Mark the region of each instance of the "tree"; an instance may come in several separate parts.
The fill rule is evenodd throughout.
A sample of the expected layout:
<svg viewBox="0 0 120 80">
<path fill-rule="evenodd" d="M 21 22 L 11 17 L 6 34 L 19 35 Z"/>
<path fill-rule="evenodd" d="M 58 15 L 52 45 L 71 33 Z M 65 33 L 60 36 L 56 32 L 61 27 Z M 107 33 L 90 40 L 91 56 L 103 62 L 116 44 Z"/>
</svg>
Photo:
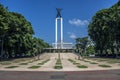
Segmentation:
<svg viewBox="0 0 120 80">
<path fill-rule="evenodd" d="M 76 49 L 80 55 L 78 59 L 80 59 L 80 56 L 84 55 L 82 54 L 86 55 L 86 50 L 88 41 L 88 37 L 85 37 L 81 38 L 77 38 L 76 41 Z"/>
<path fill-rule="evenodd" d="M 1 52 L 0 57 L 2 60 L 4 53 L 4 38 L 8 29 L 8 24 L 9 22 L 8 17 L 7 8 L 4 8 L 3 5 L 0 4 L 0 42 L 1 42 L 0 46 Z"/>
<path fill-rule="evenodd" d="M 0 44 L 1 42 L 0 47 L 0 51 L 1 49 L 0 55 L 0 59 L 5 58 L 9 58 L 9 59 L 13 58 L 29 56 L 36 56 L 36 55 L 41 53 L 44 48 L 49 47 L 49 44 L 45 42 L 41 39 L 34 37 L 33 38 L 34 33 L 31 23 L 27 20 L 26 19 L 22 14 L 15 12 L 9 12 L 7 8 L 4 8 L 4 6 L 0 4 Z"/>
<path fill-rule="evenodd" d="M 98 54 L 102 56 L 102 55 L 106 54 L 106 55 L 110 54 L 108 52 L 108 50 L 111 50 L 112 54 L 115 54 L 114 48 L 116 48 L 117 52 L 120 48 L 119 44 L 120 40 L 120 23 L 119 25 L 120 21 L 120 1 L 117 2 L 119 3 L 117 3 L 111 7 L 107 9 L 103 9 L 99 11 L 94 15 L 96 16 L 93 16 L 92 20 L 88 27 L 88 32 L 90 37 L 95 43 L 95 49 Z M 114 46 L 114 44 L 116 41 L 117 47 Z"/>
</svg>

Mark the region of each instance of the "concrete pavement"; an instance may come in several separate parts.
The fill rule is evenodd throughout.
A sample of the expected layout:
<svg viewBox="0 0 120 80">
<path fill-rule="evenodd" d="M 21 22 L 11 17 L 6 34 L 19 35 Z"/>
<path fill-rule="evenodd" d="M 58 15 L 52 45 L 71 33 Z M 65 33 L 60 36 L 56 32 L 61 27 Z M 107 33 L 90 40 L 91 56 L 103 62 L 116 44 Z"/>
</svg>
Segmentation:
<svg viewBox="0 0 120 80">
<path fill-rule="evenodd" d="M 118 70 L 102 70 L 98 71 L 100 70 L 94 71 L 65 71 L 59 72 L 57 71 L 58 72 L 54 71 L 44 71 L 46 72 L 42 71 L 0 71 L 0 80 L 120 80 L 120 69 Z"/>
</svg>

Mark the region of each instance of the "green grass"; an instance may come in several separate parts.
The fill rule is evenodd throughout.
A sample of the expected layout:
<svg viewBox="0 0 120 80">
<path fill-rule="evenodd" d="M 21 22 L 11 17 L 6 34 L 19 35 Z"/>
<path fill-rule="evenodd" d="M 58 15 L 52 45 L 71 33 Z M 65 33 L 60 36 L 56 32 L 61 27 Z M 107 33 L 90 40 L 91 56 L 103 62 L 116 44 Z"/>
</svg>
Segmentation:
<svg viewBox="0 0 120 80">
<path fill-rule="evenodd" d="M 101 62 L 110 61 L 108 60 L 102 59 L 104 60 L 100 59 L 102 60 L 98 60 L 96 61 Z"/>
<path fill-rule="evenodd" d="M 61 60 L 59 59 L 57 59 L 57 63 L 61 63 Z"/>
<path fill-rule="evenodd" d="M 107 61 L 107 63 L 112 64 L 114 64 L 118 62 L 111 61 Z"/>
<path fill-rule="evenodd" d="M 62 64 L 60 59 L 59 58 L 56 62 L 56 65 L 61 65 Z"/>
<path fill-rule="evenodd" d="M 7 66 L 9 67 L 4 67 L 7 68 L 17 68 L 19 66 Z"/>
<path fill-rule="evenodd" d="M 120 63 L 120 59 L 110 58 L 87 58 L 87 59 L 91 60 L 95 61 L 93 60 L 100 62 L 106 62 L 112 64 L 116 63 Z"/>
<path fill-rule="evenodd" d="M 81 63 L 74 62 L 76 63 L 72 63 L 75 65 L 79 65 Z"/>
<path fill-rule="evenodd" d="M 73 63 L 77 62 L 73 60 L 71 60 L 73 59 L 69 59 L 67 60 Z"/>
<path fill-rule="evenodd" d="M 27 63 L 33 63 L 35 61 L 30 61 Z"/>
<path fill-rule="evenodd" d="M 120 59 L 110 58 L 86 58 L 86 59 L 99 62 L 105 62 L 111 64 L 117 64 L 115 63 L 119 64 L 120 63 Z M 91 62 L 90 61 L 90 63 L 91 63 Z M 93 64 L 94 64 L 94 63 L 93 62 Z"/>
<path fill-rule="evenodd" d="M 27 67 L 31 69 L 36 69 L 40 67 L 41 66 L 30 66 L 32 67 Z"/>
<path fill-rule="evenodd" d="M 56 65 L 61 65 L 63 63 L 59 62 L 56 62 Z"/>
<path fill-rule="evenodd" d="M 80 65 L 80 63 L 78 63 L 75 61 L 71 59 L 68 59 L 68 61 L 69 61 L 75 65 Z"/>
<path fill-rule="evenodd" d="M 89 68 L 87 66 L 83 65 L 77 65 L 78 68 Z"/>
<path fill-rule="evenodd" d="M 49 60 L 50 59 L 46 60 L 40 63 L 37 64 L 39 65 L 43 65 L 49 61 Z"/>
<path fill-rule="evenodd" d="M 59 60 L 58 58 L 54 67 L 54 69 L 62 69 L 63 68 L 62 65 L 60 58 Z"/>
<path fill-rule="evenodd" d="M 95 62 L 94 62 L 90 62 L 90 64 L 99 64 Z"/>
<path fill-rule="evenodd" d="M 8 62 L 1 62 L 0 64 L 3 65 L 10 65 L 12 63 Z"/>
<path fill-rule="evenodd" d="M 39 61 L 39 59 L 35 59 L 34 61 Z"/>
<path fill-rule="evenodd" d="M 95 60 L 99 62 L 104 61 L 109 61 L 111 59 L 107 58 L 88 58 L 86 59 Z"/>
<path fill-rule="evenodd" d="M 42 62 L 40 63 L 37 64 L 39 65 L 43 65 L 45 63 Z"/>
<path fill-rule="evenodd" d="M 86 60 L 85 60 L 81 60 L 85 62 L 91 62 Z"/>
<path fill-rule="evenodd" d="M 104 65 L 98 65 L 98 66 L 106 68 L 110 67 L 112 66 L 108 65 L 102 64 Z"/>
<path fill-rule="evenodd" d="M 53 67 L 56 69 L 62 69 L 63 68 L 62 65 L 57 65 Z"/>
<path fill-rule="evenodd" d="M 13 61 L 13 63 L 18 63 L 22 61 L 20 61 Z"/>
<path fill-rule="evenodd" d="M 48 59 L 43 62 L 45 63 L 49 61 L 51 60 L 49 59 Z"/>
<path fill-rule="evenodd" d="M 109 60 L 108 63 L 114 64 L 115 63 L 120 63 L 120 60 L 114 59 L 113 60 Z"/>
<path fill-rule="evenodd" d="M 28 65 L 28 63 L 21 63 L 18 65 Z"/>
</svg>

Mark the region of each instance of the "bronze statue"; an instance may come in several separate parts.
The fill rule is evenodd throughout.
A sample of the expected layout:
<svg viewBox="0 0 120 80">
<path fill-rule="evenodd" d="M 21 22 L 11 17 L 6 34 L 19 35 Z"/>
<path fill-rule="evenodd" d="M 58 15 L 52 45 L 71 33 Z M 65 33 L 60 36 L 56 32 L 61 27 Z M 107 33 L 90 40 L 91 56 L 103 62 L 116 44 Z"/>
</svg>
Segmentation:
<svg viewBox="0 0 120 80">
<path fill-rule="evenodd" d="M 62 17 L 60 13 L 62 9 L 58 8 L 56 8 L 57 12 L 57 14 L 56 18 L 60 17 L 61 18 Z"/>
</svg>

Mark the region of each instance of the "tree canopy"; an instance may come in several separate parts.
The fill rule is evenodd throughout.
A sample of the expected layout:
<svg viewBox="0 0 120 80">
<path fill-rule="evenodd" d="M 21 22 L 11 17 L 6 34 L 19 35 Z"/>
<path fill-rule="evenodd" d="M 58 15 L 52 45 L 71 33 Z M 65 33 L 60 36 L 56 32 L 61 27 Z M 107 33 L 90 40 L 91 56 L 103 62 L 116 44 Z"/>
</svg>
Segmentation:
<svg viewBox="0 0 120 80">
<path fill-rule="evenodd" d="M 107 9 L 103 9 L 97 12 L 93 17 L 91 22 L 88 27 L 88 31 L 90 38 L 94 41 L 95 45 L 96 54 L 97 53 L 101 55 L 104 54 L 108 55 L 109 54 L 118 54 L 119 51 L 120 53 L 120 0 L 116 3 L 116 4 L 111 7 Z"/>
<path fill-rule="evenodd" d="M 0 5 L 0 52 L 1 50 L 0 55 L 1 60 L 3 58 L 8 58 L 19 57 L 28 56 L 28 55 L 30 56 L 38 54 L 43 50 L 43 48 L 49 47 L 49 44 L 45 42 L 41 39 L 34 37 L 33 38 L 34 33 L 31 23 L 27 20 L 26 19 L 22 14 L 15 12 L 11 12 L 1 4 Z"/>
</svg>

